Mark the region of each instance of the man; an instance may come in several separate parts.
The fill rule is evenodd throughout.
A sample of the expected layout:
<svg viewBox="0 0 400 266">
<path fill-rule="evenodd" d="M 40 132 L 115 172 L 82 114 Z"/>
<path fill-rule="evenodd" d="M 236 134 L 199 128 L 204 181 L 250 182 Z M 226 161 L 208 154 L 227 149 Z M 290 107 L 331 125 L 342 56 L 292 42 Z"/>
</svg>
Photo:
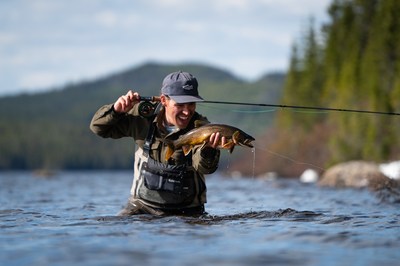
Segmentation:
<svg viewBox="0 0 400 266">
<path fill-rule="evenodd" d="M 220 152 L 217 148 L 219 142 L 223 145 L 226 141 L 225 137 L 221 137 L 219 133 L 212 134 L 206 145 L 196 147 L 186 157 L 181 150 L 176 150 L 166 162 L 165 156 L 167 149 L 167 142 L 175 140 L 195 127 L 195 121 L 199 120 L 204 123 L 208 123 L 207 119 L 196 112 L 196 102 L 203 101 L 198 92 L 198 83 L 196 78 L 190 73 L 179 71 L 169 74 L 164 78 L 161 90 L 160 103 L 154 115 L 149 118 L 141 116 L 139 112 L 140 104 L 140 96 L 138 92 L 129 91 L 118 99 L 114 104 L 106 105 L 100 108 L 93 117 L 90 127 L 95 134 L 105 138 L 133 137 L 137 147 L 135 155 L 134 174 L 130 197 L 126 206 L 118 215 L 150 214 L 159 215 L 179 214 L 186 215 L 199 215 L 204 213 L 204 205 L 206 201 L 206 188 L 204 175 L 214 173 L 218 167 Z"/>
</svg>

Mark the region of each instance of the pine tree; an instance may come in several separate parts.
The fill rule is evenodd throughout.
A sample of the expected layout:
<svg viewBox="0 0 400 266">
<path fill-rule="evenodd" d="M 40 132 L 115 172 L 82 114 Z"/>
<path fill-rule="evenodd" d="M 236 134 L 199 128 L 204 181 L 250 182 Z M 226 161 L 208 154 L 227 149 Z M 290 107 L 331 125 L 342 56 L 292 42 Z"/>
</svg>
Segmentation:
<svg viewBox="0 0 400 266">
<path fill-rule="evenodd" d="M 326 74 L 326 79 L 324 87 L 324 101 L 326 105 L 335 108 L 346 108 L 353 107 L 358 98 L 356 94 L 357 67 L 359 55 L 357 51 L 358 45 L 358 37 L 357 16 L 352 3 L 348 1 L 334 1 L 329 10 L 332 22 L 326 29 L 327 42 L 325 50 L 325 60 L 324 62 Z M 363 145 L 357 141 L 357 138 L 352 138 L 349 132 L 349 125 L 353 124 L 353 118 L 349 115 L 341 113 L 331 113 L 329 120 L 331 127 L 335 130 L 330 139 L 330 149 L 333 157 L 332 160 L 337 161 L 343 160 L 343 153 L 348 158 L 354 158 L 360 155 L 354 147 Z"/>
<path fill-rule="evenodd" d="M 317 34 L 314 28 L 314 23 L 311 18 L 309 27 L 301 41 L 300 45 L 294 44 L 292 48 L 292 52 L 289 69 L 287 75 L 282 102 L 286 105 L 294 105 L 319 106 L 322 92 L 323 76 L 321 61 L 322 56 Z M 308 130 L 318 121 L 319 115 L 307 115 L 287 111 L 279 116 L 281 117 L 278 120 L 281 126 L 296 128 L 298 126 L 304 130 Z"/>
<path fill-rule="evenodd" d="M 400 0 L 334 0 L 328 11 L 331 20 L 322 28 L 323 44 L 316 42 L 318 34 L 310 27 L 299 44 L 295 45 L 292 51 L 291 62 L 284 91 L 283 102 L 287 104 L 316 106 L 318 105 L 338 108 L 383 111 L 400 111 L 400 15 Z M 358 159 L 381 161 L 400 155 L 400 140 L 398 136 L 400 132 L 400 124 L 397 117 L 348 113 L 331 112 L 325 121 L 323 116 L 313 116 L 288 112 L 280 116 L 284 122 L 281 128 L 290 128 L 296 130 L 296 141 L 290 139 L 290 151 L 293 151 L 293 143 L 300 143 L 310 135 L 316 134 L 318 124 L 330 129 L 329 144 L 326 148 L 330 153 L 329 162 L 334 162 Z"/>
<path fill-rule="evenodd" d="M 363 79 L 362 80 L 362 86 L 365 92 L 368 97 L 367 101 L 369 109 L 383 111 L 393 111 L 391 97 L 395 82 L 396 76 L 396 63 L 399 59 L 399 55 L 396 51 L 399 44 L 398 40 L 399 36 L 399 29 L 398 17 L 400 5 L 398 1 L 386 0 L 376 3 L 376 16 L 373 17 L 373 23 L 370 28 L 370 36 L 363 61 L 361 65 Z M 396 138 L 396 134 L 390 126 L 393 117 L 370 117 L 366 133 L 365 144 L 363 151 L 363 157 L 370 158 L 376 160 L 389 157 L 391 152 L 391 147 Z"/>
<path fill-rule="evenodd" d="M 293 91 L 294 93 L 296 87 L 301 83 L 301 76 L 302 72 L 300 62 L 301 61 L 298 46 L 295 42 L 292 46 L 291 57 L 288 71 L 286 77 L 285 84 L 282 97 L 282 103 L 288 105 L 292 105 L 296 104 L 295 100 L 293 96 Z M 277 121 L 278 127 L 283 128 L 293 128 L 296 122 L 291 113 L 285 112 L 279 112 Z"/>
</svg>

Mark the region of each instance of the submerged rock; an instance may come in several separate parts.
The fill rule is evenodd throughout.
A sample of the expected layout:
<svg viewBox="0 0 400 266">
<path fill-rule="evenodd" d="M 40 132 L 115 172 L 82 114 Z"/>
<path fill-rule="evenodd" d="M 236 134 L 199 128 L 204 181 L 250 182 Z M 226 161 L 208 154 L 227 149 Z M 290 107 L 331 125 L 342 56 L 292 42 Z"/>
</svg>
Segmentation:
<svg viewBox="0 0 400 266">
<path fill-rule="evenodd" d="M 352 188 L 368 188 L 374 191 L 380 190 L 386 188 L 393 188 L 398 187 L 398 183 L 383 174 L 378 164 L 372 162 L 360 161 L 351 161 L 349 162 L 341 163 L 334 166 L 328 169 L 322 176 L 318 184 L 321 186 L 327 186 L 341 188 L 351 187 Z"/>
</svg>

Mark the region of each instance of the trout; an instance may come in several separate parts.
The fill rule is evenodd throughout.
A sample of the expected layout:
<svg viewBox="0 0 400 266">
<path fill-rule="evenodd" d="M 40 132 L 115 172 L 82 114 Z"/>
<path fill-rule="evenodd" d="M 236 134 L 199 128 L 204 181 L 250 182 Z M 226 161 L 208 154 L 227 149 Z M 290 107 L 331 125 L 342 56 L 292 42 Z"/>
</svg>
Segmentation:
<svg viewBox="0 0 400 266">
<path fill-rule="evenodd" d="M 210 137 L 212 133 L 219 133 L 227 139 L 225 145 L 220 144 L 218 148 L 224 149 L 228 149 L 231 154 L 234 149 L 235 145 L 244 146 L 253 148 L 251 142 L 255 140 L 254 138 L 243 131 L 235 127 L 227 125 L 221 124 L 207 124 L 193 129 L 187 133 L 181 136 L 175 141 L 166 141 L 167 145 L 168 145 L 165 157 L 166 161 L 171 157 L 174 151 L 181 148 L 184 152 L 185 156 L 189 154 L 193 147 L 197 145 L 202 145 L 202 147 L 208 142 Z"/>
</svg>

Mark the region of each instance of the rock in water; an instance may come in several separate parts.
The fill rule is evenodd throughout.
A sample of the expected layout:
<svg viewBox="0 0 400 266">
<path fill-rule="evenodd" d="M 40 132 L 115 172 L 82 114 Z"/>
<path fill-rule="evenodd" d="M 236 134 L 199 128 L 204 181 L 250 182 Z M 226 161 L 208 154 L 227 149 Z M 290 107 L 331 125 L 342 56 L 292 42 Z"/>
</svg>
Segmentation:
<svg viewBox="0 0 400 266">
<path fill-rule="evenodd" d="M 321 186 L 326 186 L 342 188 L 350 187 L 355 188 L 368 188 L 375 191 L 380 190 L 384 188 L 393 188 L 398 186 L 397 182 L 391 179 L 386 176 L 381 172 L 378 164 L 372 162 L 360 161 L 351 161 L 349 162 L 341 163 L 334 166 L 328 169 L 322 176 L 322 177 L 318 183 Z"/>
</svg>

